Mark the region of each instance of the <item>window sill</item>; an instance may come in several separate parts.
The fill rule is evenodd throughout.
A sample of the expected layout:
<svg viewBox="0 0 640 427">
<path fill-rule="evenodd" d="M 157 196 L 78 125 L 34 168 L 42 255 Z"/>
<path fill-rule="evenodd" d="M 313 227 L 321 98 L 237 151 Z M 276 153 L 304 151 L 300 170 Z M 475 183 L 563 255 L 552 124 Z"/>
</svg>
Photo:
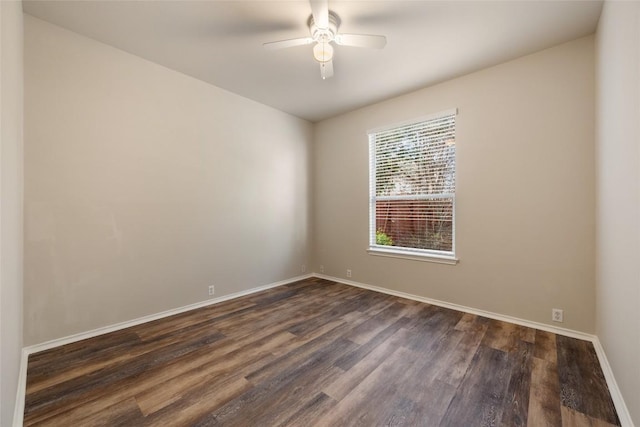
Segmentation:
<svg viewBox="0 0 640 427">
<path fill-rule="evenodd" d="M 454 265 L 458 263 L 459 259 L 452 256 L 422 253 L 399 250 L 375 248 L 369 248 L 367 251 L 370 255 L 381 256 L 404 259 L 420 261 Z"/>
</svg>

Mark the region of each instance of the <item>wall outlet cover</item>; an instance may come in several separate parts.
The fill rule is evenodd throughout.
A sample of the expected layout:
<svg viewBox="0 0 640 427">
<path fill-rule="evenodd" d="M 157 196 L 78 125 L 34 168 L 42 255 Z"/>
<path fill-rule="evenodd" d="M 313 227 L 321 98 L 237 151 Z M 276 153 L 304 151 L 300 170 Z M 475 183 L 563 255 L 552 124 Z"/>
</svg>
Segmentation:
<svg viewBox="0 0 640 427">
<path fill-rule="evenodd" d="M 556 308 L 552 309 L 552 321 L 557 322 L 563 322 L 563 310 L 561 309 L 554 309 Z"/>
</svg>

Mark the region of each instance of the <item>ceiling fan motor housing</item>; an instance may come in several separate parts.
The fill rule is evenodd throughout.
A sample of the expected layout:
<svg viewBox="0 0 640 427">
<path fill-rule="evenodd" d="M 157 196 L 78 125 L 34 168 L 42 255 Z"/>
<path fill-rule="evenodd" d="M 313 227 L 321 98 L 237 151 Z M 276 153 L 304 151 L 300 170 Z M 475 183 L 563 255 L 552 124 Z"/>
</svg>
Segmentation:
<svg viewBox="0 0 640 427">
<path fill-rule="evenodd" d="M 322 28 L 318 27 L 314 20 L 313 15 L 310 16 L 308 20 L 308 24 L 310 31 L 310 33 L 314 41 L 319 42 L 330 42 L 334 40 L 337 33 L 338 29 L 340 23 L 339 18 L 334 12 L 330 11 L 328 13 L 328 24 L 327 28 Z"/>
</svg>

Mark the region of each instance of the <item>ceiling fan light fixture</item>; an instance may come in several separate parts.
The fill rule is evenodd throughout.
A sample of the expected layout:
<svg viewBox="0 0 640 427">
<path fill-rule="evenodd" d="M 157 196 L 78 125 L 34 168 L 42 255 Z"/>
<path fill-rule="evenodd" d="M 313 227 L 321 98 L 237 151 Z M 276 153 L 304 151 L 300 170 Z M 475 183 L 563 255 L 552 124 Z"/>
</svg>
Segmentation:
<svg viewBox="0 0 640 427">
<path fill-rule="evenodd" d="M 323 80 L 334 76 L 333 61 L 334 46 L 330 43 L 336 43 L 336 45 L 382 49 L 386 44 L 386 37 L 381 35 L 351 34 L 339 34 L 340 18 L 328 8 L 328 0 L 309 0 L 312 13 L 307 20 L 310 36 L 264 43 L 264 47 L 268 49 L 280 49 L 316 43 L 313 47 L 313 56 L 320 66 L 321 76 Z"/>
<path fill-rule="evenodd" d="M 313 47 L 313 54 L 314 58 L 317 62 L 324 63 L 331 61 L 333 56 L 333 49 L 332 45 L 328 42 L 324 41 L 320 41 Z"/>
</svg>

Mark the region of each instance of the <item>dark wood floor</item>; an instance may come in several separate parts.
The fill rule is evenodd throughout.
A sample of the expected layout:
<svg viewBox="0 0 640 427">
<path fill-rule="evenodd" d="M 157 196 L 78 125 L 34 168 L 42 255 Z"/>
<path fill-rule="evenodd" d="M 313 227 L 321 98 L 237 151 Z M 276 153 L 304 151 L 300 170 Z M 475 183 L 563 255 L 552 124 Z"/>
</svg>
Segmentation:
<svg viewBox="0 0 640 427">
<path fill-rule="evenodd" d="M 25 417 L 25 425 L 90 426 L 184 425 L 265 426 L 279 425 L 360 426 L 396 425 L 419 426 L 603 426 L 620 425 L 593 347 L 592 343 L 318 279 L 311 279 L 35 354 L 29 357 Z"/>
</svg>

